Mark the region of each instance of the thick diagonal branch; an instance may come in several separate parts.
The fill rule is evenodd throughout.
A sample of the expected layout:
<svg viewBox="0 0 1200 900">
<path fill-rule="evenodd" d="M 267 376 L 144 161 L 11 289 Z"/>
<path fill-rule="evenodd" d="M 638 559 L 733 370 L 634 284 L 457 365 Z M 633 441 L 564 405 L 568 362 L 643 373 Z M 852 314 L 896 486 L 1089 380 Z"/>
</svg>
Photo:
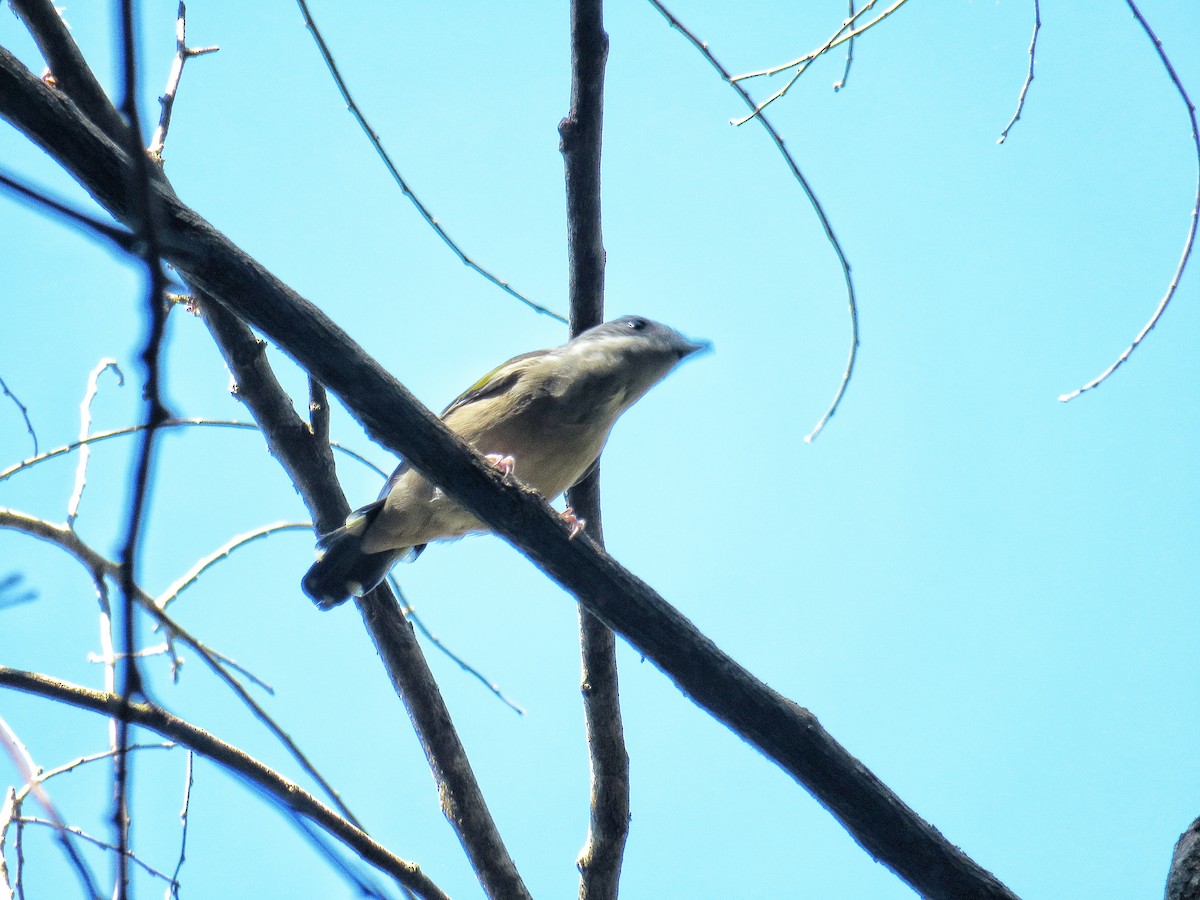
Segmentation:
<svg viewBox="0 0 1200 900">
<path fill-rule="evenodd" d="M 155 184 L 164 208 L 168 258 L 191 280 L 268 337 L 341 398 L 370 434 L 402 455 L 493 530 L 516 547 L 669 676 L 686 694 L 788 772 L 830 810 L 872 856 L 887 865 L 925 897 L 959 900 L 1013 898 L 1013 893 L 921 818 L 823 729 L 811 713 L 769 688 L 721 650 L 663 598 L 584 537 L 571 541 L 560 518 L 536 495 L 506 483 L 488 462 L 472 451 L 317 308 L 294 292 L 175 197 L 167 186 Z M 46 149 L 119 219 L 128 214 L 123 174 L 127 162 L 123 154 L 65 98 L 54 94 L 5 50 L 0 50 L 0 113 Z"/>
</svg>

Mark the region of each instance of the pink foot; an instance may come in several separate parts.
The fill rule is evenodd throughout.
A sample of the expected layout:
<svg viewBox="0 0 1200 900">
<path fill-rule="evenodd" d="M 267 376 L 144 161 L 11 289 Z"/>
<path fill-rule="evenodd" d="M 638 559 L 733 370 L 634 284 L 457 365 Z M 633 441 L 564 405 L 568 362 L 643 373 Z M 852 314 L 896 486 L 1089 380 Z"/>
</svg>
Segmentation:
<svg viewBox="0 0 1200 900">
<path fill-rule="evenodd" d="M 488 454 L 484 457 L 506 478 L 511 477 L 515 469 L 516 460 L 513 456 L 494 453 Z"/>
<path fill-rule="evenodd" d="M 577 517 L 569 506 L 560 514 L 560 518 L 569 530 L 568 540 L 573 539 L 583 532 L 586 526 L 586 520 Z"/>
</svg>

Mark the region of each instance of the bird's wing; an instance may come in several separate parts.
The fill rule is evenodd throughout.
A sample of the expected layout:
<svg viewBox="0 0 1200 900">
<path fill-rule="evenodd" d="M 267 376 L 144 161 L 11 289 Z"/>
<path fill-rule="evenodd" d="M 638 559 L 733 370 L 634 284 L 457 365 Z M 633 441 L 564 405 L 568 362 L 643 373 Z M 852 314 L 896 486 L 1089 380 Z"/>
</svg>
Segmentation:
<svg viewBox="0 0 1200 900">
<path fill-rule="evenodd" d="M 549 348 L 525 353 L 511 359 L 497 367 L 481 378 L 449 404 L 441 414 L 441 418 L 445 419 L 450 413 L 465 406 L 493 396 L 509 388 L 530 368 L 534 361 L 550 353 Z M 386 497 L 404 474 L 410 470 L 411 466 L 406 460 L 401 460 L 378 495 L 380 500 Z M 371 505 L 363 509 L 368 510 Z"/>
<path fill-rule="evenodd" d="M 549 354 L 552 350 L 544 349 L 522 354 L 507 361 L 484 376 L 448 405 L 441 415 L 444 420 L 451 412 L 470 404 L 494 396 L 512 386 L 532 365 L 534 361 Z"/>
</svg>

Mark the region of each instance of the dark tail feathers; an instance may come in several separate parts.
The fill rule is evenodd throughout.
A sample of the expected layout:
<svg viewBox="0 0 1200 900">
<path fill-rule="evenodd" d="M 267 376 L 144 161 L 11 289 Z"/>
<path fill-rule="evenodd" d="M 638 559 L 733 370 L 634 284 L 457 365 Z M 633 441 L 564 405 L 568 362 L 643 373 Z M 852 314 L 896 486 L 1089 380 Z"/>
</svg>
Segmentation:
<svg viewBox="0 0 1200 900">
<path fill-rule="evenodd" d="M 319 609 L 326 610 L 345 602 L 351 596 L 361 596 L 379 584 L 402 553 L 398 551 L 387 551 L 379 553 L 364 553 L 361 548 L 361 527 L 352 532 L 349 525 L 320 538 L 318 545 L 318 558 L 302 579 L 302 588 Z"/>
</svg>

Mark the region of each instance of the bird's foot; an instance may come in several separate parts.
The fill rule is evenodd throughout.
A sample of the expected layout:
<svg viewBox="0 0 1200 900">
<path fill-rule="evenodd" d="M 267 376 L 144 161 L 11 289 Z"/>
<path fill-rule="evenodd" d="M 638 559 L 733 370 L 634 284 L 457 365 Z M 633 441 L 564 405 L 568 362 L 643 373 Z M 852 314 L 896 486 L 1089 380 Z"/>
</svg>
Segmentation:
<svg viewBox="0 0 1200 900">
<path fill-rule="evenodd" d="M 513 456 L 503 454 L 493 453 L 485 455 L 485 459 L 490 463 L 507 479 L 511 477 L 515 470 L 516 461 Z"/>
<path fill-rule="evenodd" d="M 586 520 L 576 516 L 572 508 L 568 507 L 560 514 L 560 518 L 569 530 L 568 540 L 574 539 L 586 529 Z"/>
</svg>

